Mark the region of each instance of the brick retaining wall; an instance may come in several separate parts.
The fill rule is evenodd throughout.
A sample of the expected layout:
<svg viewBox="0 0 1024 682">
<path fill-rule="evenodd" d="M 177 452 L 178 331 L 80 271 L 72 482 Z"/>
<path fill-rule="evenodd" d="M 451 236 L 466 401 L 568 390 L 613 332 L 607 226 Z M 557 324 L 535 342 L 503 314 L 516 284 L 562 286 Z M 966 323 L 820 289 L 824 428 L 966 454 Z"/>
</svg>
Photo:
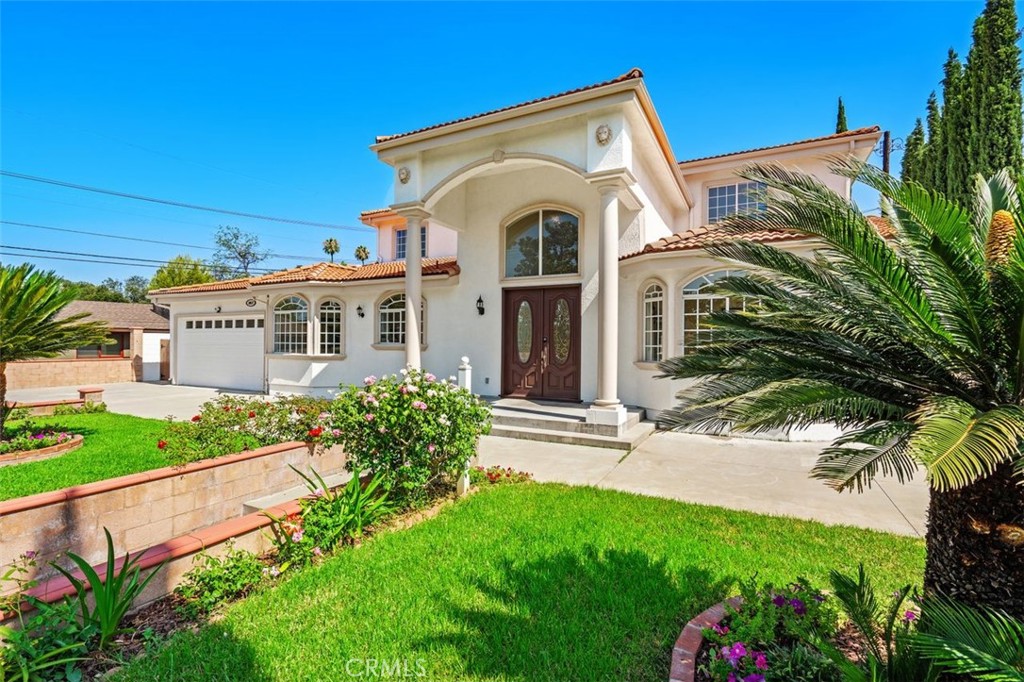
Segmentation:
<svg viewBox="0 0 1024 682">
<path fill-rule="evenodd" d="M 119 557 L 126 551 L 136 552 L 240 516 L 246 501 L 285 491 L 303 483 L 288 464 L 308 474 L 312 467 L 324 476 L 342 472 L 345 459 L 339 446 L 311 455 L 309 445 L 291 442 L 178 467 L 169 467 L 41 494 L 0 502 L 0 572 L 26 550 L 38 552 L 39 578 L 51 577 L 55 572 L 45 569 L 46 562 L 72 550 L 93 564 L 106 560 L 103 527 L 110 529 Z"/>
<path fill-rule="evenodd" d="M 129 382 L 141 380 L 141 374 L 137 374 L 135 364 L 141 365 L 141 357 L 137 364 L 130 358 L 94 358 L 90 359 L 58 359 L 12 362 L 8 364 L 6 372 L 9 390 L 81 385 Z"/>
</svg>

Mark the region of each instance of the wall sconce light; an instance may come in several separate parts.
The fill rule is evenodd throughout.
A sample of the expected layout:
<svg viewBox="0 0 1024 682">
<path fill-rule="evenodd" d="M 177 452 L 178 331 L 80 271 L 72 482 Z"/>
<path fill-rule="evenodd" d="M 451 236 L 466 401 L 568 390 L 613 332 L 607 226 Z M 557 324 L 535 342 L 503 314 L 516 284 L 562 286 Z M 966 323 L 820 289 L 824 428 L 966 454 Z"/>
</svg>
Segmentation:
<svg viewBox="0 0 1024 682">
<path fill-rule="evenodd" d="M 216 313 L 220 313 L 221 311 L 221 306 L 216 306 L 214 309 Z"/>
<path fill-rule="evenodd" d="M 476 302 L 476 308 L 479 315 L 484 315 L 485 313 L 484 300 L 483 302 L 482 296 L 479 296 Z"/>
<path fill-rule="evenodd" d="M 365 316 L 365 312 L 362 306 L 360 304 L 356 309 L 357 316 L 360 318 L 364 318 Z"/>
</svg>

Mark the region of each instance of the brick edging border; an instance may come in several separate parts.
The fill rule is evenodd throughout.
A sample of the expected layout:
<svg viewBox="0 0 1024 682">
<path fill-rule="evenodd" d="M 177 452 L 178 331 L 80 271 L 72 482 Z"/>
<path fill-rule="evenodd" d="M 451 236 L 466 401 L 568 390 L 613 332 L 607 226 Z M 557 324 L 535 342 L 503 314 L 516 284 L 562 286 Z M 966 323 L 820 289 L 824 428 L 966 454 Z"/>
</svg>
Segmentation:
<svg viewBox="0 0 1024 682">
<path fill-rule="evenodd" d="M 703 630 L 719 623 L 726 616 L 726 606 L 738 607 L 742 602 L 741 597 L 734 597 L 709 608 L 688 622 L 681 632 L 673 648 L 669 682 L 695 682 L 696 676 L 696 658 L 703 642 Z"/>
<path fill-rule="evenodd" d="M 70 440 L 50 446 L 33 450 L 24 450 L 7 453 L 0 455 L 0 467 L 10 465 L 39 461 L 51 458 L 77 449 L 82 446 L 85 438 L 81 435 L 76 434 Z"/>
<path fill-rule="evenodd" d="M 290 441 L 241 453 L 233 454 L 178 466 L 171 466 L 71 487 L 55 491 L 41 493 L 0 502 L 0 517 L 6 515 L 65 502 L 119 489 L 227 465 L 235 462 L 264 457 L 301 447 L 310 447 L 310 444 L 299 441 Z"/>
</svg>

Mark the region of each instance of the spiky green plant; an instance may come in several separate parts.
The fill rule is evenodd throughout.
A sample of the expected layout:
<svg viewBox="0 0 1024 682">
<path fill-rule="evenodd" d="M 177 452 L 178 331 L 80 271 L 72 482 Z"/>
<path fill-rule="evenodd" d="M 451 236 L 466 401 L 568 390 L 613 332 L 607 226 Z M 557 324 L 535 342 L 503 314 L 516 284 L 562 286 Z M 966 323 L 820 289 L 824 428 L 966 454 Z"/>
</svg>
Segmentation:
<svg viewBox="0 0 1024 682">
<path fill-rule="evenodd" d="M 75 298 L 76 291 L 54 273 L 38 271 L 28 263 L 15 266 L 0 266 L 0 439 L 3 439 L 3 428 L 8 412 L 6 401 L 7 384 L 6 375 L 7 363 L 21 360 L 54 357 L 67 350 L 104 341 L 107 334 L 107 327 L 101 322 L 81 322 L 89 313 L 80 313 L 57 321 L 56 315 Z"/>
<path fill-rule="evenodd" d="M 926 618 L 922 628 L 912 636 L 911 643 L 913 647 L 944 671 L 984 682 L 1024 682 L 1024 623 L 999 610 L 985 608 L 973 609 L 946 599 L 932 598 L 925 601 L 923 612 Z"/>
<path fill-rule="evenodd" d="M 679 405 L 662 414 L 662 426 L 677 429 L 763 431 L 832 422 L 846 432 L 822 453 L 812 474 L 840 490 L 864 490 L 877 475 L 892 475 L 904 482 L 923 467 L 931 487 L 925 587 L 969 603 L 999 606 L 1018 617 L 1024 616 L 1024 533 L 1021 441 L 1024 435 L 1024 213 L 1021 202 L 1024 184 L 1003 171 L 987 183 L 979 181 L 974 205 L 968 208 L 855 162 L 835 160 L 833 170 L 877 189 L 895 236 L 886 239 L 859 208 L 813 176 L 775 164 L 750 167 L 743 175 L 770 188 L 766 211 L 728 219 L 721 228 L 730 237 L 707 249 L 712 255 L 748 269 L 746 276 L 724 278 L 718 285 L 724 295 L 748 297 L 747 310 L 712 315 L 713 339 L 696 352 L 660 363 L 665 376 L 697 381 L 679 393 Z M 805 236 L 805 254 L 743 239 L 743 235 L 765 230 L 791 230 Z"/>
</svg>

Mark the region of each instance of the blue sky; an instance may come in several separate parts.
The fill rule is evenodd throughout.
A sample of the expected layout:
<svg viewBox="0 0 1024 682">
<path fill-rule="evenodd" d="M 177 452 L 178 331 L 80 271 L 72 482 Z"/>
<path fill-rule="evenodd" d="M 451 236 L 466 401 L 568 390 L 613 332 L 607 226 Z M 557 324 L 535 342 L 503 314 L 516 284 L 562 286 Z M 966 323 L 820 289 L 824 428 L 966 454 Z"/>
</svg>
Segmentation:
<svg viewBox="0 0 1024 682">
<path fill-rule="evenodd" d="M 4 170 L 138 194 L 265 215 L 357 227 L 359 210 L 388 205 L 391 173 L 367 148 L 375 135 L 399 132 L 607 79 L 639 66 L 679 159 L 832 133 L 837 96 L 844 96 L 850 127 L 877 124 L 905 137 L 938 82 L 948 47 L 967 53 L 973 19 L 983 9 L 981 1 L 929 3 L 840 2 L 479 4 L 389 3 L 0 3 L 0 163 Z M 290 257 L 269 260 L 267 267 L 288 267 L 322 257 L 319 244 L 330 235 L 339 239 L 346 259 L 360 242 L 375 248 L 374 235 L 365 229 L 333 230 L 223 216 L 2 178 L 2 220 L 210 247 L 217 225 L 230 224 L 259 234 L 265 247 Z M 1 224 L 0 244 L 165 260 L 182 251 L 208 258 L 210 251 L 102 238 Z M 152 274 L 153 268 L 36 260 L 74 280 Z"/>
</svg>

